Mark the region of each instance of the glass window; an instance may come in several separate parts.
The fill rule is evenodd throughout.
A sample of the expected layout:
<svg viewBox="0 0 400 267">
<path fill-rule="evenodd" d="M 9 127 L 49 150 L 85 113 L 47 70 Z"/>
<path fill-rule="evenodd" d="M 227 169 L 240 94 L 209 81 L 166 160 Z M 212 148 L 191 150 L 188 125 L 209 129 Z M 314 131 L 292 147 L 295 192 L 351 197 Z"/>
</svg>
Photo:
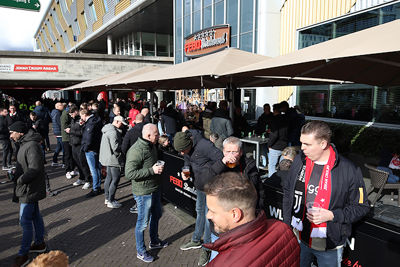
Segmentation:
<svg viewBox="0 0 400 267">
<path fill-rule="evenodd" d="M 300 32 L 299 37 L 299 49 L 303 48 L 332 39 L 332 24 L 330 23 L 328 24 L 324 24 L 320 26 L 305 30 Z"/>
<path fill-rule="evenodd" d="M 215 3 L 214 8 L 214 25 L 219 25 L 224 23 L 224 3 L 223 1 L 221 2 Z"/>
<path fill-rule="evenodd" d="M 379 122 L 385 123 L 400 124 L 400 87 L 392 87 L 388 88 L 378 88 L 377 93 L 377 100 L 375 112 L 376 121 Z"/>
<path fill-rule="evenodd" d="M 354 120 L 369 121 L 372 119 L 372 110 L 371 108 L 373 88 L 372 86 L 358 84 L 356 85 L 331 85 L 332 91 L 330 102 L 330 112 L 328 112 L 331 117 Z"/>
<path fill-rule="evenodd" d="M 134 49 L 134 55 L 140 56 L 141 55 L 140 50 L 141 46 L 140 48 L 140 39 L 141 37 L 140 33 L 133 33 L 133 37 Z"/>
<path fill-rule="evenodd" d="M 212 26 L 212 20 L 211 22 L 212 16 L 211 18 L 212 13 L 212 9 L 210 4 L 209 6 L 205 7 L 203 11 L 203 28 L 207 28 Z"/>
<path fill-rule="evenodd" d="M 201 1 L 198 0 L 194 0 L 193 3 L 193 11 L 200 11 L 201 7 Z"/>
<path fill-rule="evenodd" d="M 142 33 L 142 47 L 143 51 L 142 55 L 145 56 L 155 56 L 155 34 L 153 33 Z"/>
<path fill-rule="evenodd" d="M 300 106 L 305 115 L 314 116 L 328 116 L 328 104 L 329 90 L 329 86 L 301 86 L 297 87 L 300 88 L 298 97 L 297 98 Z"/>
<path fill-rule="evenodd" d="M 243 34 L 240 35 L 240 44 L 239 48 L 242 50 L 250 52 L 252 52 L 252 39 L 253 33 L 251 32 Z"/>
<path fill-rule="evenodd" d="M 175 0 L 175 17 L 176 15 L 175 19 L 179 19 L 182 18 L 182 0 Z"/>
<path fill-rule="evenodd" d="M 237 36 L 231 36 L 231 40 L 230 47 L 234 47 L 237 48 Z"/>
<path fill-rule="evenodd" d="M 253 29 L 253 0 L 241 0 L 240 11 L 240 32 L 243 33 L 254 30 Z"/>
<path fill-rule="evenodd" d="M 182 49 L 181 43 L 182 39 L 182 23 L 181 19 L 180 19 L 176 21 L 175 28 L 176 26 L 175 32 L 176 36 L 175 37 L 175 44 L 176 50 L 178 50 Z"/>
<path fill-rule="evenodd" d="M 233 35 L 237 35 L 238 33 L 238 0 L 226 0 L 227 2 L 227 22 L 231 27 L 231 34 Z"/>
<path fill-rule="evenodd" d="M 169 42 L 168 41 L 168 35 L 161 34 L 157 34 L 156 36 L 157 40 L 157 56 L 162 56 L 167 57 L 169 56 L 168 51 Z"/>
<path fill-rule="evenodd" d="M 381 8 L 382 23 L 384 23 L 392 21 L 400 18 L 400 3 L 397 3 L 397 4 L 386 6 Z"/>
<path fill-rule="evenodd" d="M 203 7 L 206 7 L 212 4 L 212 0 L 203 0 Z"/>
<path fill-rule="evenodd" d="M 184 0 L 184 16 L 189 15 L 191 12 L 191 7 L 190 2 L 192 1 L 188 0 Z"/>
<path fill-rule="evenodd" d="M 109 9 L 108 8 L 107 0 L 103 0 L 104 10 L 105 8 L 105 13 L 107 13 Z"/>
<path fill-rule="evenodd" d="M 175 57 L 175 64 L 178 64 L 182 62 L 182 50 L 176 50 Z"/>
<path fill-rule="evenodd" d="M 97 17 L 94 5 L 93 6 L 93 2 L 90 6 L 91 13 L 93 20 L 93 21 L 97 21 Z"/>
<path fill-rule="evenodd" d="M 196 32 L 200 30 L 201 28 L 201 12 L 199 11 L 197 11 L 193 13 L 193 32 Z"/>
<path fill-rule="evenodd" d="M 184 17 L 184 29 L 183 38 L 187 37 L 191 32 L 191 26 L 190 15 Z"/>
</svg>

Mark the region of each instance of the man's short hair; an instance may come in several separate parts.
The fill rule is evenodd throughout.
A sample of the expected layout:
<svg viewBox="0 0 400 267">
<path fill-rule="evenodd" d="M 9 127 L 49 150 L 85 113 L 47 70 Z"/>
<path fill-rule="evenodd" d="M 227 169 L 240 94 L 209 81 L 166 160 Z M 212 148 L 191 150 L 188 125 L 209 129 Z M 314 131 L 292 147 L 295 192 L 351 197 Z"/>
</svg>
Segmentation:
<svg viewBox="0 0 400 267">
<path fill-rule="evenodd" d="M 284 171 L 288 171 L 290 168 L 293 162 L 293 161 L 287 159 L 283 159 L 283 160 L 279 162 L 278 169 L 279 170 Z"/>
<path fill-rule="evenodd" d="M 81 115 L 90 116 L 91 114 L 91 112 L 87 109 L 81 109 L 80 112 Z"/>
<path fill-rule="evenodd" d="M 246 178 L 242 174 L 234 172 L 226 172 L 216 176 L 212 181 L 211 181 L 205 185 L 205 191 L 206 195 L 215 196 L 225 211 L 228 211 L 235 207 L 239 208 L 243 211 L 253 210 L 256 208 L 257 200 L 257 192 L 253 184 Z"/>
<path fill-rule="evenodd" d="M 222 109 L 227 109 L 228 105 L 228 102 L 225 100 L 221 100 L 219 103 L 219 108 Z"/>
<path fill-rule="evenodd" d="M 4 111 L 6 108 L 0 107 L 0 113 Z"/>
<path fill-rule="evenodd" d="M 44 267 L 48 266 L 57 267 L 67 267 L 68 265 L 68 256 L 63 252 L 59 250 L 54 250 L 56 251 L 51 251 L 47 253 L 38 256 L 27 266 L 32 267 Z"/>
<path fill-rule="evenodd" d="M 263 105 L 264 110 L 266 107 L 270 107 L 270 105 L 271 104 L 267 103 Z"/>
<path fill-rule="evenodd" d="M 34 112 L 32 111 L 28 114 L 32 116 L 36 116 L 38 115 Z"/>
<path fill-rule="evenodd" d="M 71 114 L 72 114 L 77 111 L 79 111 L 78 107 L 74 105 L 70 107 L 69 112 Z"/>
<path fill-rule="evenodd" d="M 231 136 L 231 137 L 226 138 L 223 142 L 223 147 L 225 147 L 225 145 L 229 144 L 233 144 L 238 146 L 240 150 L 241 148 L 242 150 L 242 142 L 239 138 Z"/>
<path fill-rule="evenodd" d="M 326 140 L 329 144 L 331 139 L 332 133 L 331 129 L 327 123 L 322 121 L 315 120 L 310 122 L 309 122 L 303 126 L 301 130 L 301 134 L 314 134 L 315 138 L 319 140 Z"/>
</svg>

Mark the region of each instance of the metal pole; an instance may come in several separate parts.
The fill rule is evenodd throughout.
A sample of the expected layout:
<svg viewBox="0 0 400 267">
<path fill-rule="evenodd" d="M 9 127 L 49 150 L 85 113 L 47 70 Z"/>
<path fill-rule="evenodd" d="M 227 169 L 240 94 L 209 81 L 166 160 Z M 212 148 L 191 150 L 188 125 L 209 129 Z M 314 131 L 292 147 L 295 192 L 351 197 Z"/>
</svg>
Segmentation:
<svg viewBox="0 0 400 267">
<path fill-rule="evenodd" d="M 154 91 L 150 91 L 150 114 L 152 123 L 154 123 L 153 112 L 153 107 L 154 95 Z"/>
</svg>

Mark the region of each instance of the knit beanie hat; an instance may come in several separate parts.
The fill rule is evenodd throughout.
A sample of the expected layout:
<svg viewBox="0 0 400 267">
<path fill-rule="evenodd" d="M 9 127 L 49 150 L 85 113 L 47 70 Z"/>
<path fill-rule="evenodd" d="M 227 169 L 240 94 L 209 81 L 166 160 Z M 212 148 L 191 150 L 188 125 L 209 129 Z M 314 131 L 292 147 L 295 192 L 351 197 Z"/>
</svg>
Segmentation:
<svg viewBox="0 0 400 267">
<path fill-rule="evenodd" d="M 173 145 L 176 151 L 180 152 L 185 150 L 191 146 L 192 146 L 193 143 L 191 137 L 190 139 L 190 135 L 185 132 L 177 132 L 174 137 L 174 141 Z"/>
<path fill-rule="evenodd" d="M 17 132 L 20 133 L 24 133 L 24 134 L 28 132 L 29 129 L 28 128 L 25 123 L 24 123 L 21 121 L 17 121 L 15 122 L 9 126 L 9 131 Z"/>
</svg>

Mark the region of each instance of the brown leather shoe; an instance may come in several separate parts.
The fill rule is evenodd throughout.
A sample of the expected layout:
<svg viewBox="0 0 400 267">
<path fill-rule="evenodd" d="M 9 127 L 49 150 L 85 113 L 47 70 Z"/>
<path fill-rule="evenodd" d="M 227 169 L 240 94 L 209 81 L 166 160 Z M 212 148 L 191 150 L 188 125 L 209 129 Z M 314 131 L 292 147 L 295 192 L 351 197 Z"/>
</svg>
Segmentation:
<svg viewBox="0 0 400 267">
<path fill-rule="evenodd" d="M 35 244 L 35 243 L 31 245 L 29 252 L 35 252 L 40 253 L 45 252 L 47 248 L 45 242 L 40 243 L 42 244 Z"/>
<path fill-rule="evenodd" d="M 18 255 L 15 259 L 13 265 L 13 267 L 22 267 L 26 266 L 29 262 L 29 258 L 28 255 Z"/>
</svg>

